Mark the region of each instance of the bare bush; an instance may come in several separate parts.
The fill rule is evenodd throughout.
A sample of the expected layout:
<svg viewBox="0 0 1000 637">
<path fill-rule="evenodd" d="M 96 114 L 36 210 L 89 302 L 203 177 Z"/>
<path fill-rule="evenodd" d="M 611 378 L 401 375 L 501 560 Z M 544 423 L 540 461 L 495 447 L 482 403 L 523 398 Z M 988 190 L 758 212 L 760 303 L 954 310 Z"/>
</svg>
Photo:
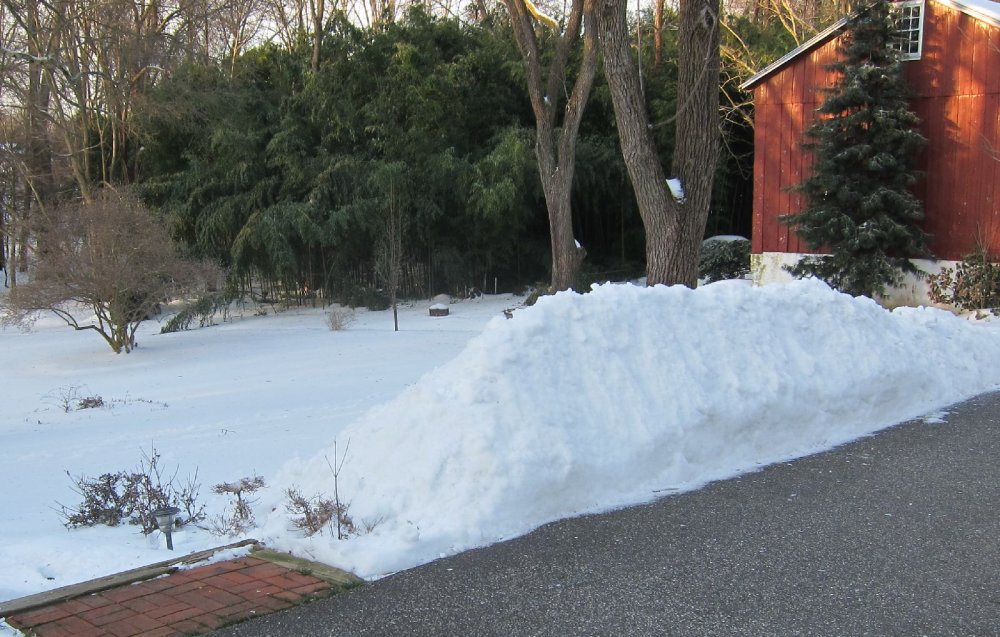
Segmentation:
<svg viewBox="0 0 1000 637">
<path fill-rule="evenodd" d="M 58 389 L 55 396 L 49 395 L 63 412 L 69 413 L 70 411 L 106 407 L 106 404 L 101 396 L 97 395 L 87 396 L 82 394 L 80 386 L 73 385 L 73 386 L 62 387 Z"/>
<path fill-rule="evenodd" d="M 59 505 L 64 524 L 68 528 L 99 525 L 116 526 L 124 522 L 142 527 L 143 534 L 148 534 L 158 529 L 153 511 L 169 506 L 180 506 L 187 515 L 178 520 L 178 524 L 198 521 L 204 517 L 204 507 L 197 504 L 200 487 L 197 480 L 197 472 L 182 485 L 176 483 L 176 469 L 168 478 L 161 464 L 159 452 L 152 448 L 149 454 L 144 453 L 136 470 L 102 474 L 96 478 L 68 475 L 75 485 L 74 491 L 84 499 L 76 508 Z"/>
<path fill-rule="evenodd" d="M 245 477 L 236 482 L 216 484 L 212 489 L 216 494 L 232 496 L 233 500 L 225 513 L 214 517 L 211 521 L 210 531 L 218 535 L 232 536 L 244 533 L 255 525 L 255 517 L 253 513 L 252 506 L 258 499 L 250 497 L 267 484 L 261 476 L 255 475 L 251 477 Z"/>
<path fill-rule="evenodd" d="M 378 516 L 362 519 L 361 523 L 364 534 L 370 534 L 385 521 L 385 515 L 378 515 Z"/>
<path fill-rule="evenodd" d="M 160 408 L 166 408 L 168 404 L 147 399 L 130 397 L 105 399 L 101 395 L 84 393 L 88 389 L 78 385 L 62 386 L 42 396 L 42 400 L 47 403 L 56 407 L 66 413 L 73 411 L 89 409 L 112 409 L 118 406 L 141 403 Z"/>
<path fill-rule="evenodd" d="M 324 527 L 336 523 L 341 530 L 338 534 L 338 539 L 343 539 L 347 536 L 355 533 L 353 522 L 347 513 L 347 505 L 338 505 L 333 499 L 325 498 L 320 493 L 306 499 L 295 487 L 287 489 L 285 493 L 288 500 L 286 511 L 294 516 L 292 520 L 293 525 L 310 536 L 321 532 Z"/>
<path fill-rule="evenodd" d="M 337 515 L 336 518 L 336 529 L 338 539 L 346 539 L 346 537 L 355 531 L 352 521 L 347 515 L 347 511 L 348 505 L 341 502 L 339 495 L 339 478 L 343 465 L 346 461 L 350 445 L 350 440 L 349 438 L 343 455 L 338 457 L 338 443 L 336 437 L 333 444 L 334 448 L 334 463 L 331 463 L 328 457 L 324 456 L 334 478 L 334 504 Z"/>
<path fill-rule="evenodd" d="M 77 403 L 77 409 L 79 410 L 100 408 L 105 406 L 105 403 L 102 397 L 98 396 L 88 396 L 80 399 Z"/>
<path fill-rule="evenodd" d="M 332 499 L 318 493 L 310 498 L 304 497 L 295 487 L 287 488 L 285 494 L 288 500 L 285 510 L 293 515 L 292 524 L 310 536 L 320 532 L 328 523 L 340 541 L 358 533 L 357 528 L 348 513 L 349 504 L 342 502 L 339 496 L 339 476 L 346 460 L 350 445 L 349 439 L 343 455 L 339 455 L 337 439 L 334 439 L 334 463 L 324 456 L 334 478 L 334 493 Z M 368 533 L 382 522 L 382 517 L 362 522 Z"/>
<path fill-rule="evenodd" d="M 331 331 L 343 331 L 353 323 L 356 317 L 354 311 L 348 308 L 342 308 L 338 307 L 331 310 L 327 316 L 327 324 Z"/>
<path fill-rule="evenodd" d="M 198 502 L 201 486 L 198 477 L 198 471 L 196 467 L 194 474 L 187 477 L 183 484 L 178 487 L 175 492 L 174 497 L 176 504 L 184 513 L 183 519 L 185 522 L 196 523 L 205 518 L 204 506 Z"/>
<path fill-rule="evenodd" d="M 205 287 L 219 281 L 218 269 L 208 264 L 182 258 L 175 251 L 167 231 L 141 203 L 133 197 L 106 190 L 92 201 L 51 208 L 38 216 L 35 232 L 38 242 L 31 281 L 11 289 L 0 316 L 0 322 L 30 328 L 40 312 L 52 312 L 76 330 L 92 330 L 98 333 L 116 353 L 129 352 L 136 346 L 135 333 L 139 324 L 158 311 L 159 304 L 178 293 Z"/>
<path fill-rule="evenodd" d="M 74 410 L 80 398 L 80 386 L 73 386 L 63 387 L 58 390 L 58 394 L 56 401 L 61 409 L 66 413 Z"/>
</svg>

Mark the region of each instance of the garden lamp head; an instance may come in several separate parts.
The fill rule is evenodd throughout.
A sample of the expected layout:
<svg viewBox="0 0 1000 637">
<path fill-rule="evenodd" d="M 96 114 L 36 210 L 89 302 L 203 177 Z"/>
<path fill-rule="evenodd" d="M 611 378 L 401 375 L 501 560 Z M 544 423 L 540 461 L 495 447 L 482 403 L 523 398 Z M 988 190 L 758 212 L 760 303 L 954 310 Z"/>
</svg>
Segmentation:
<svg viewBox="0 0 1000 637">
<path fill-rule="evenodd" d="M 158 509 L 153 512 L 157 526 L 161 532 L 165 534 L 167 546 L 168 550 L 173 550 L 172 537 L 172 532 L 177 516 L 180 512 L 179 508 L 175 506 L 169 506 Z"/>
</svg>

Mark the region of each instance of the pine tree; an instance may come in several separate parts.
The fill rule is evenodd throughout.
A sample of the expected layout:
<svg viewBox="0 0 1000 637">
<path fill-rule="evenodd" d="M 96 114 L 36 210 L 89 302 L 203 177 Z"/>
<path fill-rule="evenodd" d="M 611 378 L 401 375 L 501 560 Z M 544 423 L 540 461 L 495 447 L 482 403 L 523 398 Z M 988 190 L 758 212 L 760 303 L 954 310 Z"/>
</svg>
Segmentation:
<svg viewBox="0 0 1000 637">
<path fill-rule="evenodd" d="M 827 67 L 841 75 L 818 110 L 820 116 L 807 132 L 815 158 L 813 175 L 796 188 L 807 196 L 807 210 L 781 219 L 791 225 L 811 249 L 830 253 L 805 257 L 789 271 L 797 277 L 813 275 L 846 293 L 870 296 L 884 293 L 886 288 L 900 283 L 905 273 L 921 273 L 907 257 L 928 256 L 927 236 L 917 225 L 923 218 L 923 206 L 910 190 L 919 175 L 915 168 L 915 155 L 925 141 L 917 130 L 919 120 L 910 109 L 900 59 L 892 44 L 897 37 L 889 2 L 880 0 L 860 12 L 848 25 L 841 51 L 841 60 Z"/>
</svg>

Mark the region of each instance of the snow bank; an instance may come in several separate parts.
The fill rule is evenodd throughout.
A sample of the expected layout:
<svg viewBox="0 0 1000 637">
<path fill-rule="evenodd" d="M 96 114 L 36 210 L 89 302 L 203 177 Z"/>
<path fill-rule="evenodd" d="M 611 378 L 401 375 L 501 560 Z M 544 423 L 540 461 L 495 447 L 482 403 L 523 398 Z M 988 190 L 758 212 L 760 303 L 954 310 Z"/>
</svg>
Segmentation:
<svg viewBox="0 0 1000 637">
<path fill-rule="evenodd" d="M 374 409 L 338 435 L 340 452 L 351 441 L 338 488 L 356 522 L 381 521 L 372 533 L 342 542 L 325 535 L 306 539 L 291 526 L 279 492 L 294 485 L 304 494 L 333 493 L 333 444 L 310 460 L 290 463 L 273 483 L 261 540 L 332 563 L 370 578 L 524 533 L 550 520 L 649 500 L 664 489 L 685 490 L 770 463 L 819 451 L 999 386 L 1000 334 L 933 309 L 884 310 L 872 301 L 839 294 L 815 280 L 759 288 L 726 281 L 692 291 L 682 287 L 598 286 L 589 294 L 561 293 L 515 313 L 514 320 L 496 319 L 456 359 L 429 374 L 392 401 Z"/>
</svg>

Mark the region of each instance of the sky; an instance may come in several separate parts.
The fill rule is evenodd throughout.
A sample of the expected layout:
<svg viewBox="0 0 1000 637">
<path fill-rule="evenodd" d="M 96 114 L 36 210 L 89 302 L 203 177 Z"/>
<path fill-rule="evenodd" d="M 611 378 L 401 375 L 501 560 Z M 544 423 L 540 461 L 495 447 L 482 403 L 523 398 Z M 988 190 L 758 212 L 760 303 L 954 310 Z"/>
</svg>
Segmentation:
<svg viewBox="0 0 1000 637">
<path fill-rule="evenodd" d="M 229 322 L 187 332 L 158 334 L 165 317 L 142 324 L 137 351 L 115 356 L 97 336 L 68 329 L 52 317 L 43 317 L 32 332 L 0 329 L 1 449 L 0 600 L 12 599 L 252 536 L 276 548 L 373 578 L 526 533 L 553 520 L 641 503 L 835 446 L 903 421 L 922 417 L 929 426 L 947 426 L 947 406 L 1000 386 L 1000 327 L 931 308 L 882 309 L 873 300 L 842 295 L 813 280 L 759 287 L 729 280 L 697 288 L 604 284 L 586 294 L 560 293 L 527 308 L 509 294 L 451 302 L 448 317 L 429 317 L 429 300 L 402 307 L 399 333 L 393 333 L 391 312 L 357 312 L 346 330 L 329 330 L 324 308 L 236 312 Z M 209 517 L 227 515 L 228 500 L 211 486 L 259 474 L 266 481 L 253 506 L 256 524 L 239 537 L 222 537 L 191 524 L 173 534 L 175 553 L 168 552 L 159 531 L 144 537 L 133 525 L 66 530 L 57 510 L 80 503 L 70 478 L 132 469 L 155 448 L 164 466 L 181 482 L 196 474 Z M 332 498 L 335 488 L 360 532 L 342 541 L 331 527 L 307 537 L 287 509 L 289 488 L 307 497 Z M 76 410 L 78 398 L 100 396 L 105 407 Z"/>
</svg>

